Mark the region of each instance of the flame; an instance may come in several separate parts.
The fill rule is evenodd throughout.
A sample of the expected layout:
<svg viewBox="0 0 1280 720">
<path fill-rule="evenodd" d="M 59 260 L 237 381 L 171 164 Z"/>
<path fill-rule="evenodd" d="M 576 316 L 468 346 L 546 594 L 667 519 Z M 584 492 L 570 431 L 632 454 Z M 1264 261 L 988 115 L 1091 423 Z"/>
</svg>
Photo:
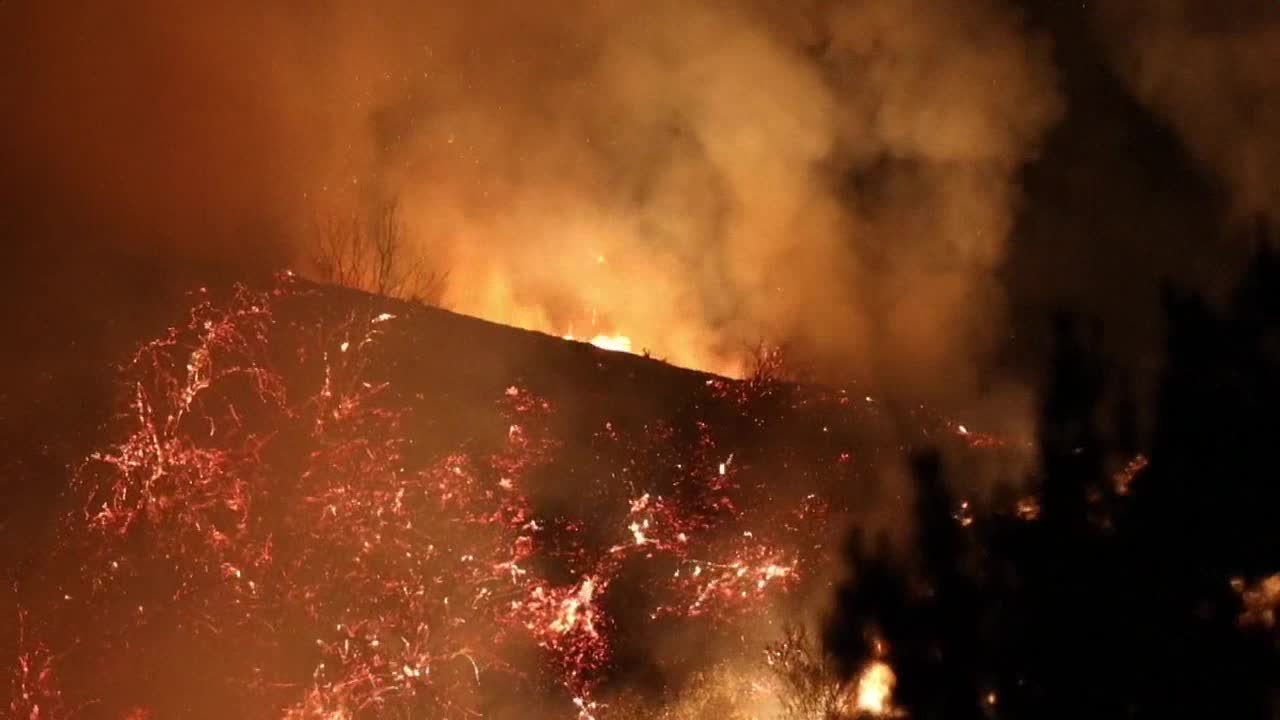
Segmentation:
<svg viewBox="0 0 1280 720">
<path fill-rule="evenodd" d="M 896 676 L 891 667 L 885 662 L 877 660 L 868 664 L 860 674 L 857 684 L 856 708 L 861 712 L 877 716 L 886 716 L 892 713 L 892 691 L 896 683 Z"/>
<path fill-rule="evenodd" d="M 624 335 L 611 335 L 601 334 L 584 341 L 599 348 L 611 351 L 633 353 L 633 347 L 631 338 Z M 579 340 L 572 334 L 565 334 L 562 339 L 573 341 Z"/>
</svg>

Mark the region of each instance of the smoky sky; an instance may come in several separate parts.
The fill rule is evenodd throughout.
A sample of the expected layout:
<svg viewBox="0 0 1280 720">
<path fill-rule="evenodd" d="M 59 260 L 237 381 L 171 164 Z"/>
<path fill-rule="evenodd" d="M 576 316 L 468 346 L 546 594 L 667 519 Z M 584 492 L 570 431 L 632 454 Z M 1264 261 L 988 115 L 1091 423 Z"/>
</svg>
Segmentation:
<svg viewBox="0 0 1280 720">
<path fill-rule="evenodd" d="M 144 0 L 119 7 L 90 2 L 2 3 L 0 187 L 6 197 L 4 305 L 16 338 L 8 361 L 57 368 L 70 341 L 86 345 L 153 312 L 196 283 L 255 277 L 286 266 L 309 272 L 313 221 L 334 208 L 361 210 L 398 197 L 418 252 L 451 275 L 445 301 L 452 309 L 541 330 L 581 335 L 620 332 L 677 363 L 729 369 L 752 341 L 786 342 L 820 378 L 863 381 L 924 398 L 954 400 L 997 391 L 1009 348 L 1034 336 L 1049 308 L 1075 304 L 1112 321 L 1117 336 L 1156 342 L 1157 283 L 1168 277 L 1193 286 L 1222 284 L 1240 251 L 1234 227 L 1280 208 L 1280 7 L 1264 2 L 1069 3 L 997 0 L 938 3 L 915 0 L 667 0 L 656 2 L 275 2 L 174 3 Z"/>
</svg>

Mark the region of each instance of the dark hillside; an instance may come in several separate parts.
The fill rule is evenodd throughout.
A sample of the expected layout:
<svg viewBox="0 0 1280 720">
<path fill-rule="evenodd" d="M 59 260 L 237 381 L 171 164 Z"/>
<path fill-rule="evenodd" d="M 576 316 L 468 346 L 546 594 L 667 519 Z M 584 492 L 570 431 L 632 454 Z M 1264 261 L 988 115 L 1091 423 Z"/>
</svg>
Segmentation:
<svg viewBox="0 0 1280 720">
<path fill-rule="evenodd" d="M 70 484 L 58 502 L 53 540 L 23 547 L 14 585 L 20 631 L 7 638 L 23 669 L 15 677 L 15 713 L 40 706 L 46 717 L 295 717 L 392 717 L 404 711 L 436 717 L 528 716 L 530 701 L 559 717 L 625 689 L 658 699 L 690 678 L 733 659 L 758 658 L 776 619 L 825 602 L 834 545 L 852 518 L 887 528 L 907 517 L 910 497 L 896 470 L 907 450 L 934 445 L 997 464 L 1019 452 L 924 411 L 892 412 L 867 395 L 781 382 L 766 355 L 756 376 L 739 382 L 425 307 L 289 278 L 266 289 L 199 294 L 188 320 L 140 349 L 121 374 L 116 412 L 83 462 L 68 458 Z"/>
</svg>

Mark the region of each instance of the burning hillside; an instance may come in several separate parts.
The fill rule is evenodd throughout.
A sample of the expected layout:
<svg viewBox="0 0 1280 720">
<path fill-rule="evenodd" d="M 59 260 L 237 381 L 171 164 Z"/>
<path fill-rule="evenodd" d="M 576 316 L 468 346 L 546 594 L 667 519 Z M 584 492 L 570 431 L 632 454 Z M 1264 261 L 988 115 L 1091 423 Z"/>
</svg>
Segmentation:
<svg viewBox="0 0 1280 720">
<path fill-rule="evenodd" d="M 1280 718 L 1280 460 L 1280 5 L 1275 0 L 1131 2 L 826 0 L 159 2 L 0 2 L 1 157 L 0 464 L 0 720 L 475 720 L 728 720 Z"/>
<path fill-rule="evenodd" d="M 198 297 L 188 321 L 139 349 L 121 375 L 121 409 L 99 450 L 76 467 L 54 554 L 20 591 L 23 625 L 10 711 L 22 718 L 260 717 L 310 718 L 621 717 L 627 692 L 650 698 L 647 717 L 696 676 L 730 666 L 744 668 L 734 712 L 764 716 L 773 699 L 763 649 L 780 636 L 775 621 L 807 612 L 827 593 L 832 546 L 850 518 L 882 513 L 902 502 L 900 487 L 884 480 L 907 444 L 991 445 L 990 440 L 922 413 L 907 437 L 870 396 L 785 384 L 761 374 L 740 382 L 675 368 L 656 361 L 286 277 L 270 290 Z M 871 714 L 889 712 L 892 669 L 876 661 L 849 704 Z"/>
</svg>

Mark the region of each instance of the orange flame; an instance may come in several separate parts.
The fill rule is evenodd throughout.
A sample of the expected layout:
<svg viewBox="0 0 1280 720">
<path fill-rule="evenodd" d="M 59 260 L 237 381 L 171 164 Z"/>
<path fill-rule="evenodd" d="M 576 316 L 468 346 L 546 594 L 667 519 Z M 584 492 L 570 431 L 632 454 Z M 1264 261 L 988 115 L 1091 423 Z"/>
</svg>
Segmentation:
<svg viewBox="0 0 1280 720">
<path fill-rule="evenodd" d="M 866 666 L 859 677 L 857 685 L 856 707 L 861 712 L 876 716 L 884 716 L 892 714 L 892 692 L 896 682 L 896 675 L 887 663 L 876 660 Z"/>
</svg>

